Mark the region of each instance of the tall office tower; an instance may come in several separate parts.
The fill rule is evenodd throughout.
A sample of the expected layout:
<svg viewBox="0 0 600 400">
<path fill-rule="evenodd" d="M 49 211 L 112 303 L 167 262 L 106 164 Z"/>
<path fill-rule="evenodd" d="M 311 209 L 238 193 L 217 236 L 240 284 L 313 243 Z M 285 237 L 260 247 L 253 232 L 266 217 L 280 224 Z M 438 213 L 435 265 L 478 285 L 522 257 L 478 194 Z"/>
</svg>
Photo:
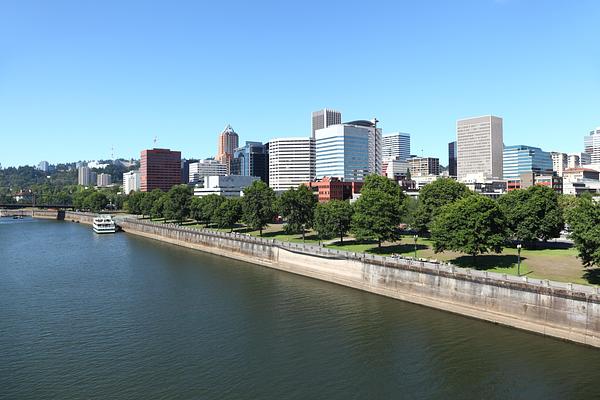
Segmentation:
<svg viewBox="0 0 600 400">
<path fill-rule="evenodd" d="M 408 166 L 411 176 L 419 176 L 440 175 L 440 170 L 439 159 L 430 157 L 412 157 L 407 160 Z"/>
<path fill-rule="evenodd" d="M 181 151 L 172 151 L 168 149 L 155 149 L 142 150 L 141 155 L 140 170 L 141 178 L 141 192 L 148 192 L 155 189 L 159 189 L 166 192 L 172 187 L 181 183 Z"/>
<path fill-rule="evenodd" d="M 49 163 L 46 161 L 42 161 L 38 164 L 37 169 L 44 172 L 48 172 L 49 170 Z"/>
<path fill-rule="evenodd" d="M 96 186 L 101 187 L 107 187 L 111 185 L 112 183 L 112 176 L 109 174 L 103 173 L 101 173 L 97 175 Z"/>
<path fill-rule="evenodd" d="M 221 162 L 227 166 L 227 173 L 230 173 L 231 162 L 235 150 L 239 145 L 239 136 L 233 129 L 230 125 L 227 125 L 224 130 L 220 133 L 219 137 L 218 146 L 217 156 L 215 158 L 216 160 Z"/>
<path fill-rule="evenodd" d="M 398 132 L 386 134 L 382 135 L 382 159 L 397 159 L 401 161 L 406 161 L 410 156 L 410 134 Z"/>
<path fill-rule="evenodd" d="M 455 140 L 454 142 L 450 142 L 448 145 L 448 173 L 450 177 L 456 177 L 457 175 L 457 143 Z"/>
<path fill-rule="evenodd" d="M 553 170 L 558 176 L 562 177 L 564 170 L 568 168 L 568 156 L 566 153 L 556 152 L 551 152 L 552 161 L 553 165 Z"/>
<path fill-rule="evenodd" d="M 195 183 L 199 182 L 203 182 L 205 176 L 223 176 L 227 175 L 227 169 L 226 165 L 214 159 L 203 159 L 189 164 L 189 169 L 188 182 Z"/>
<path fill-rule="evenodd" d="M 537 173 L 547 173 L 551 174 L 553 170 L 553 164 L 551 154 L 540 149 L 540 148 L 522 145 L 504 146 L 503 157 L 503 179 L 519 179 L 521 174 L 530 172 Z"/>
<path fill-rule="evenodd" d="M 269 182 L 268 178 L 269 174 L 268 165 L 268 147 L 264 144 L 260 142 L 256 142 L 246 141 L 245 146 L 235 149 L 233 159 L 231 165 L 231 175 L 251 176 L 258 177 L 264 182 L 268 184 Z"/>
<path fill-rule="evenodd" d="M 181 183 L 189 183 L 189 175 L 190 177 L 189 168 L 190 164 L 200 161 L 197 159 L 182 159 L 181 162 Z"/>
<path fill-rule="evenodd" d="M 335 177 L 345 181 L 359 182 L 364 180 L 365 176 L 371 173 L 377 173 L 371 165 L 371 142 L 374 135 L 372 127 L 354 123 L 347 123 L 332 126 L 315 131 L 316 147 L 316 177 L 320 179 L 326 177 Z"/>
<path fill-rule="evenodd" d="M 78 169 L 78 184 L 84 186 L 89 186 L 91 182 L 90 177 L 90 169 L 86 166 L 80 166 Z"/>
<path fill-rule="evenodd" d="M 141 184 L 140 175 L 140 170 L 132 171 L 123 173 L 123 191 L 126 195 L 134 191 L 140 191 Z"/>
<path fill-rule="evenodd" d="M 594 130 L 590 131 L 589 135 L 584 137 L 584 143 L 585 153 L 590 154 L 590 162 L 587 164 L 600 164 L 600 126 Z"/>
<path fill-rule="evenodd" d="M 382 149 L 383 145 L 382 132 L 380 128 L 376 128 L 379 121 L 375 118 L 371 120 L 358 120 L 344 123 L 344 125 L 350 125 L 360 127 L 367 129 L 369 141 L 368 146 L 368 153 L 369 163 L 368 174 L 374 174 L 381 175 L 383 170 L 383 162 Z"/>
<path fill-rule="evenodd" d="M 288 137 L 286 138 L 279 138 L 270 140 L 268 144 L 269 148 L 268 150 L 269 186 L 277 191 L 287 190 L 291 188 L 296 188 L 303 183 L 315 180 L 315 142 L 312 138 L 300 137 Z"/>
<path fill-rule="evenodd" d="M 341 124 L 341 112 L 329 109 L 321 109 L 323 110 L 316 111 L 312 113 L 312 137 L 314 140 L 316 130 L 321 129 L 328 127 L 332 125 Z"/>
<path fill-rule="evenodd" d="M 460 181 L 470 176 L 481 176 L 489 178 L 501 178 L 503 174 L 503 119 L 498 117 L 490 115 L 486 116 L 463 119 L 457 121 L 457 176 Z"/>
</svg>

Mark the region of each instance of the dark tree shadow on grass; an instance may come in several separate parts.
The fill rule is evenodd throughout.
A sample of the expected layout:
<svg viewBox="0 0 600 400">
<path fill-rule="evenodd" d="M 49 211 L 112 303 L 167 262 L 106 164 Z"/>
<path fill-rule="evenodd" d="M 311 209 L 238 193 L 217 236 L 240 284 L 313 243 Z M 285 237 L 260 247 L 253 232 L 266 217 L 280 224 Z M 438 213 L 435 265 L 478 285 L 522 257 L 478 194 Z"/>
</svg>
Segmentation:
<svg viewBox="0 0 600 400">
<path fill-rule="evenodd" d="M 588 269 L 584 272 L 583 277 L 586 280 L 591 284 L 596 284 L 596 285 L 600 284 L 600 268 L 595 268 L 591 269 Z"/>
<path fill-rule="evenodd" d="M 461 256 L 451 260 L 451 263 L 464 268 L 471 268 L 479 270 L 487 270 L 497 268 L 510 268 L 517 263 L 517 257 L 514 255 L 490 254 L 485 254 L 483 255 L 479 255 L 474 258 L 471 256 Z M 526 257 L 521 257 L 521 261 L 526 260 Z"/>
<path fill-rule="evenodd" d="M 408 243 L 404 244 L 398 244 L 383 246 L 380 248 L 378 247 L 368 250 L 368 253 L 378 254 L 382 255 L 397 254 L 410 255 L 414 255 L 415 246 L 414 243 Z M 417 250 L 427 250 L 429 246 L 422 244 L 417 244 Z"/>
</svg>

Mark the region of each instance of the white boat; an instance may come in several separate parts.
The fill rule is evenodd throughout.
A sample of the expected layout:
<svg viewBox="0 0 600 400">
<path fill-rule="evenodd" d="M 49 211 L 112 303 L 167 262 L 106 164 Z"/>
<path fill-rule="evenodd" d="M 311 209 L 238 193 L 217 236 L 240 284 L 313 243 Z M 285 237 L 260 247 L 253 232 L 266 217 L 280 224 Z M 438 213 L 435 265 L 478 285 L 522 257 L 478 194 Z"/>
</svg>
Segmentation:
<svg viewBox="0 0 600 400">
<path fill-rule="evenodd" d="M 110 233 L 116 233 L 116 224 L 112 219 L 110 215 L 103 215 L 93 218 L 93 228 L 94 232 L 99 234 Z"/>
</svg>

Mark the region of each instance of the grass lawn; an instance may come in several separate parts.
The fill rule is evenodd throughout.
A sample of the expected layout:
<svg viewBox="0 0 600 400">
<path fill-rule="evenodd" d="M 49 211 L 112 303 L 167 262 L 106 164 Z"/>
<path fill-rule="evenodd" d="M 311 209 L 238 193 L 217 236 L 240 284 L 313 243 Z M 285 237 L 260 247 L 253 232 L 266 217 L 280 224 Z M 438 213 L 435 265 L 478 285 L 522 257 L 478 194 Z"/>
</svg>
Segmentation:
<svg viewBox="0 0 600 400">
<path fill-rule="evenodd" d="M 576 283 L 600 285 L 600 269 L 586 270 L 577 257 L 577 250 L 573 248 L 566 249 L 523 249 L 521 253 L 521 263 L 520 274 L 534 278 Z M 417 257 L 445 261 L 461 267 L 490 271 L 504 274 L 517 275 L 517 248 L 507 248 L 500 254 L 486 254 L 477 256 L 475 260 L 471 256 L 456 252 L 434 253 L 431 240 L 423 238 L 417 238 Z M 327 247 L 354 252 L 363 252 L 382 255 L 398 254 L 410 257 L 415 255 L 415 244 L 412 236 L 406 236 L 401 241 L 393 243 L 385 243 L 379 249 L 376 242 L 358 242 L 352 239 L 345 239 L 343 246 L 337 241 L 327 245 Z M 303 243 L 302 234 L 285 234 L 283 224 L 271 224 L 263 230 L 262 237 L 266 238 L 299 243 Z M 259 236 L 259 231 L 250 231 L 243 225 L 236 225 L 233 232 L 247 233 L 253 236 Z M 314 231 L 308 231 L 306 235 L 305 243 L 318 244 L 319 240 Z M 183 224 L 189 227 L 204 228 L 204 225 L 189 221 Z M 210 228 L 216 231 L 230 232 L 231 228 Z M 164 222 L 164 219 L 156 219 L 157 222 Z"/>
<path fill-rule="evenodd" d="M 521 275 L 526 275 L 533 278 L 596 285 L 600 284 L 600 269 L 586 270 L 577 257 L 577 250 L 573 248 L 567 249 L 523 249 L 521 253 Z M 445 252 L 436 254 L 433 250 L 431 241 L 419 238 L 417 242 L 417 257 L 445 261 L 461 267 L 490 271 L 505 274 L 517 275 L 517 248 L 507 248 L 500 254 L 486 254 L 478 256 L 475 260 L 470 255 L 454 252 Z M 399 242 L 393 243 L 385 243 L 379 249 L 376 242 L 364 242 L 348 241 L 341 245 L 337 242 L 327 246 L 334 248 L 355 252 L 364 252 L 383 255 L 400 254 L 406 256 L 414 256 L 414 242 L 412 237 L 407 237 Z"/>
</svg>

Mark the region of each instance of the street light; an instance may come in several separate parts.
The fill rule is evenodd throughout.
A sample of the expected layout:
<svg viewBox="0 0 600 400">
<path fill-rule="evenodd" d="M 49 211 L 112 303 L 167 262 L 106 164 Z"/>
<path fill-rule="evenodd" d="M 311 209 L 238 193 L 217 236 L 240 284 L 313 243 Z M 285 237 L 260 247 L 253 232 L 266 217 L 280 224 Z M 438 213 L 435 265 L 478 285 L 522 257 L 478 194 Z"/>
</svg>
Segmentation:
<svg viewBox="0 0 600 400">
<path fill-rule="evenodd" d="M 414 257 L 416 260 L 417 256 L 417 244 L 418 236 L 416 233 L 414 236 Z"/>
<path fill-rule="evenodd" d="M 522 244 L 518 243 L 520 244 L 517 244 L 518 258 L 518 276 L 520 276 L 520 272 L 521 258 L 521 254 Z"/>
</svg>

